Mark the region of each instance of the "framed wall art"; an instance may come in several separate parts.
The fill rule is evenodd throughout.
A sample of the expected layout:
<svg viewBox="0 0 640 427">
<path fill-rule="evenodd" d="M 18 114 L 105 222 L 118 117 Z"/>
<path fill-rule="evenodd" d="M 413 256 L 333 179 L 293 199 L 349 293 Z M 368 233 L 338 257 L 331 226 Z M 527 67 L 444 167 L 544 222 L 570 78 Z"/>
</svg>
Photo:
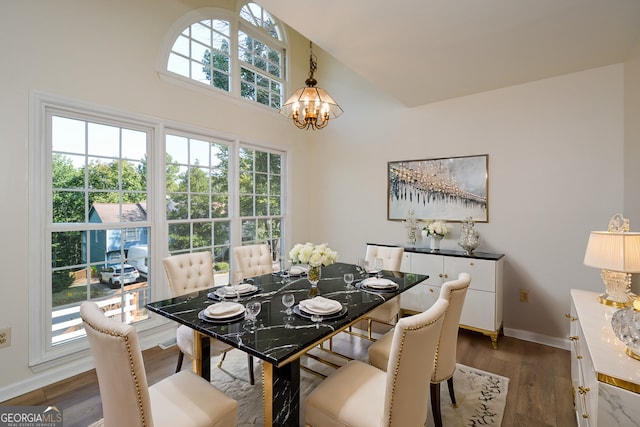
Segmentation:
<svg viewBox="0 0 640 427">
<path fill-rule="evenodd" d="M 488 222 L 488 155 L 475 155 L 471 156 L 388 162 L 388 220 L 405 220 L 411 208 L 414 212 L 416 220 L 432 220 L 461 221 L 470 216 L 477 222 Z"/>
</svg>

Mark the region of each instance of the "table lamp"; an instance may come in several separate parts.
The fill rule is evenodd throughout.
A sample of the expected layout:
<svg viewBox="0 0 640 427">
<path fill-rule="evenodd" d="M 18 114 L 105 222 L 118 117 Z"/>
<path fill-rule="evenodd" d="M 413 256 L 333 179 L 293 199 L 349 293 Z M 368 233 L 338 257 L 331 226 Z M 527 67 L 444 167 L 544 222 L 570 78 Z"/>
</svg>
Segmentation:
<svg viewBox="0 0 640 427">
<path fill-rule="evenodd" d="M 635 297 L 631 292 L 631 273 L 640 273 L 640 233 L 628 231 L 628 220 L 624 219 L 619 213 L 612 217 L 607 231 L 594 231 L 590 234 L 584 259 L 585 265 L 601 269 L 601 277 L 605 287 L 605 293 L 599 296 L 599 301 L 603 304 L 620 308 L 631 306 Z"/>
</svg>

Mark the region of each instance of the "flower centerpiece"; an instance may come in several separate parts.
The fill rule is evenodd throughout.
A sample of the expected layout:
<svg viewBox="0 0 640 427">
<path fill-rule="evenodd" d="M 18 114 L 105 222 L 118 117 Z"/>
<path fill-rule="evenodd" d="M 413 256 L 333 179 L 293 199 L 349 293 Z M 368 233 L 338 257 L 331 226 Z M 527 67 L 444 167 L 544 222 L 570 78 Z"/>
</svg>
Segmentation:
<svg viewBox="0 0 640 427">
<path fill-rule="evenodd" d="M 334 263 L 337 260 L 338 254 L 329 248 L 326 243 L 320 244 L 314 244 L 309 242 L 302 244 L 296 244 L 291 250 L 288 257 L 295 263 L 309 264 L 308 280 L 315 287 L 320 279 L 320 270 L 321 266 L 327 266 Z"/>
<path fill-rule="evenodd" d="M 424 230 L 426 230 L 427 234 L 430 238 L 432 252 L 438 252 L 440 248 L 440 242 L 450 230 L 445 221 L 435 220 L 428 223 Z"/>
</svg>

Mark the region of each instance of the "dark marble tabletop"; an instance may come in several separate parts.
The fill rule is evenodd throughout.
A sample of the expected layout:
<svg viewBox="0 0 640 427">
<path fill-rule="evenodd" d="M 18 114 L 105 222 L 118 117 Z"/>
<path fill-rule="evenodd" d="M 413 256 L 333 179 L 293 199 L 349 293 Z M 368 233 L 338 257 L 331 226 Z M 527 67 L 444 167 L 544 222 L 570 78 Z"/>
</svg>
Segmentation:
<svg viewBox="0 0 640 427">
<path fill-rule="evenodd" d="M 257 293 L 240 298 L 239 302 L 244 305 L 252 301 L 261 301 L 261 310 L 254 325 L 243 318 L 227 323 L 216 323 L 200 319 L 198 314 L 209 305 L 217 302 L 209 295 L 215 288 L 151 303 L 145 306 L 151 311 L 197 330 L 202 333 L 227 343 L 276 366 L 284 365 L 303 350 L 342 329 L 387 300 L 392 298 L 428 278 L 429 276 L 396 272 L 384 271 L 383 277 L 392 280 L 399 285 L 396 292 L 376 292 L 360 289 L 358 283 L 369 275 L 359 273 L 355 264 L 336 263 L 322 268 L 322 277 L 317 287 L 318 295 L 338 301 L 346 308 L 346 313 L 328 318 L 316 323 L 305 317 L 295 314 L 287 315 L 282 300 L 282 294 L 291 293 L 295 296 L 296 305 L 302 300 L 312 297 L 312 288 L 306 277 L 292 277 L 286 282 L 278 273 L 259 276 L 252 279 L 253 283 L 258 289 Z M 355 281 L 348 289 L 343 280 L 344 273 L 354 273 Z"/>
</svg>

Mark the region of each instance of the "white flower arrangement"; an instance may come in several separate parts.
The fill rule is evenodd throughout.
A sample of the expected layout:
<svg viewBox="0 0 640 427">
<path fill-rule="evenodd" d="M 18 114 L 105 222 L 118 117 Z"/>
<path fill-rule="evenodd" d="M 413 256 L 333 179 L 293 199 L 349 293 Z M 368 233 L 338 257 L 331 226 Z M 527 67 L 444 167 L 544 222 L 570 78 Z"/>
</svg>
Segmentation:
<svg viewBox="0 0 640 427">
<path fill-rule="evenodd" d="M 429 235 L 437 235 L 443 237 L 451 230 L 449 228 L 444 221 L 436 220 L 428 223 L 425 229 Z"/>
<path fill-rule="evenodd" d="M 308 242 L 304 244 L 296 244 L 291 250 L 288 257 L 295 263 L 307 264 L 311 266 L 327 266 L 334 263 L 337 260 L 338 254 L 334 251 L 327 247 L 326 243 L 316 245 Z"/>
</svg>

